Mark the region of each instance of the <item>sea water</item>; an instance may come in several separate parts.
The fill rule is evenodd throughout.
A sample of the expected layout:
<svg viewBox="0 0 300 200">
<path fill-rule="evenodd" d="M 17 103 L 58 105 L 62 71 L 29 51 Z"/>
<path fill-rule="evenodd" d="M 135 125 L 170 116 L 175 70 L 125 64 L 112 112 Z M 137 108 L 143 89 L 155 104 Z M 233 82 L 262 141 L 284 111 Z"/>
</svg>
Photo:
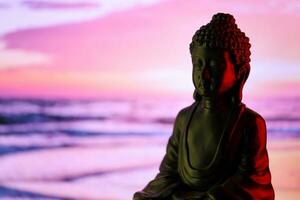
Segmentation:
<svg viewBox="0 0 300 200">
<path fill-rule="evenodd" d="M 91 100 L 52 100 L 30 99 L 0 99 L 0 199 L 121 199 L 131 199 L 133 192 L 141 189 L 150 180 L 154 177 L 157 172 L 159 164 L 164 154 L 167 141 L 172 132 L 173 122 L 179 110 L 191 104 L 190 100 L 133 100 L 113 99 Z M 266 119 L 268 134 L 268 142 L 300 137 L 300 103 L 299 98 L 261 98 L 246 102 L 247 106 L 254 109 Z"/>
</svg>

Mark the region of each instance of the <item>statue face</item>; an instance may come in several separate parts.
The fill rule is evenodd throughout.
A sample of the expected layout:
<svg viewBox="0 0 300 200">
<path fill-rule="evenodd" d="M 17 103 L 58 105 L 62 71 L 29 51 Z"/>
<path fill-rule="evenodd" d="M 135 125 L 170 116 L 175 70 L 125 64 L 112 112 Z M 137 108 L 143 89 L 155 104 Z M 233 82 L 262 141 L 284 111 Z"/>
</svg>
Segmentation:
<svg viewBox="0 0 300 200">
<path fill-rule="evenodd" d="M 192 52 L 193 74 L 193 82 L 196 89 L 199 94 L 205 96 L 211 96 L 222 95 L 233 87 L 236 81 L 235 68 L 230 56 L 229 52 L 225 50 L 216 48 L 208 48 L 200 46 L 195 46 Z"/>
</svg>

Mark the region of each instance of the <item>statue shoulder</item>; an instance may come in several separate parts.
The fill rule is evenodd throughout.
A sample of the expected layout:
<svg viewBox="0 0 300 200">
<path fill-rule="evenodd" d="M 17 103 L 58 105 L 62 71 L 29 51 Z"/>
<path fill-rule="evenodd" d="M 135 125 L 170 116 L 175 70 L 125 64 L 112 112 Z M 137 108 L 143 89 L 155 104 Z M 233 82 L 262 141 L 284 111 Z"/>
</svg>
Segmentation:
<svg viewBox="0 0 300 200">
<path fill-rule="evenodd" d="M 253 110 L 247 107 L 246 106 L 244 113 L 244 117 L 246 118 L 247 122 L 253 124 L 253 123 L 258 124 L 265 124 L 265 120 L 264 119 L 260 114 Z"/>
<path fill-rule="evenodd" d="M 252 138 L 249 140 L 253 140 L 256 145 L 260 144 L 263 146 L 265 145 L 266 141 L 266 123 L 264 119 L 261 115 L 254 111 L 248 108 L 246 108 L 244 112 L 244 116 L 245 129 L 249 138 Z"/>
<path fill-rule="evenodd" d="M 176 117 L 175 122 L 175 126 L 179 128 L 181 130 L 183 130 L 184 125 L 186 122 L 187 118 L 189 114 L 192 110 L 193 106 L 193 103 L 192 105 L 185 107 L 179 111 Z"/>
</svg>

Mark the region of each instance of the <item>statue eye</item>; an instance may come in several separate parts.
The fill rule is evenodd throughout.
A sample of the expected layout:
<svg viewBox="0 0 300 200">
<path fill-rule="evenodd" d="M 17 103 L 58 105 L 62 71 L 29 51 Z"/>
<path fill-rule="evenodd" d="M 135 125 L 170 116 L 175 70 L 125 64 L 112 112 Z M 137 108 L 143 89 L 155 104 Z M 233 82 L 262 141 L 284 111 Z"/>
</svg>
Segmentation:
<svg viewBox="0 0 300 200">
<path fill-rule="evenodd" d="M 193 63 L 194 69 L 194 70 L 198 70 L 197 71 L 202 69 L 203 67 L 203 61 L 200 59 L 196 59 L 196 61 L 195 59 Z"/>
<path fill-rule="evenodd" d="M 196 72 L 200 72 L 201 71 L 199 67 L 193 67 L 193 71 Z"/>
<path fill-rule="evenodd" d="M 216 67 L 218 64 L 216 60 L 211 60 L 210 63 L 211 68 L 212 67 Z"/>
</svg>

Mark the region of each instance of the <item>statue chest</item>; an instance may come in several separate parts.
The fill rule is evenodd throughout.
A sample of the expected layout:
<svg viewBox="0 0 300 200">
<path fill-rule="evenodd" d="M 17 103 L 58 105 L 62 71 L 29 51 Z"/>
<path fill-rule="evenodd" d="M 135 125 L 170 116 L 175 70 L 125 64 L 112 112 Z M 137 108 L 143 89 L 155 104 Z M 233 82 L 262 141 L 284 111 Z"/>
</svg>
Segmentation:
<svg viewBox="0 0 300 200">
<path fill-rule="evenodd" d="M 198 114 L 196 113 L 191 119 L 188 129 L 187 136 L 187 146 L 189 154 L 188 154 L 191 165 L 196 168 L 202 168 L 208 166 L 212 162 L 214 157 L 217 152 L 218 145 L 220 144 L 221 135 L 223 134 L 225 124 L 225 120 L 217 113 L 202 113 Z"/>
</svg>

